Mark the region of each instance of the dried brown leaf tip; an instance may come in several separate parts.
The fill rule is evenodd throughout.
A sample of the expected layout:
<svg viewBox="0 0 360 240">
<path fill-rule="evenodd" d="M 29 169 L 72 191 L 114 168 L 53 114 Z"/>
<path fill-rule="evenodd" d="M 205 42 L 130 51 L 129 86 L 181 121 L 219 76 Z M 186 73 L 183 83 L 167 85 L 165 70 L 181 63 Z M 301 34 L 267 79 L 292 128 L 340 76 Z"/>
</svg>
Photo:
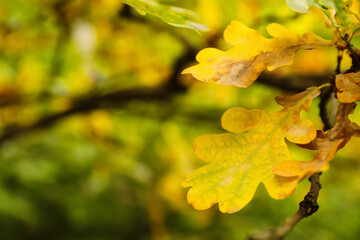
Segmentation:
<svg viewBox="0 0 360 240">
<path fill-rule="evenodd" d="M 360 100 L 360 72 L 358 72 L 354 73 L 340 74 L 336 76 L 336 86 L 338 91 L 337 96 L 339 101 L 344 103 L 348 103 Z"/>
<path fill-rule="evenodd" d="M 317 172 L 323 172 L 329 168 L 329 162 L 334 158 L 337 151 L 343 147 L 350 140 L 352 136 L 359 136 L 359 126 L 349 120 L 348 115 L 352 113 L 356 105 L 355 103 L 340 103 L 337 113 L 337 120 L 335 126 L 329 130 L 325 131 L 318 131 L 315 140 L 308 144 L 298 146 L 306 149 L 317 150 L 317 154 L 313 160 L 309 161 L 286 161 L 276 165 L 273 169 L 274 173 L 280 176 L 287 177 L 299 176 L 299 181 L 312 175 Z"/>
</svg>

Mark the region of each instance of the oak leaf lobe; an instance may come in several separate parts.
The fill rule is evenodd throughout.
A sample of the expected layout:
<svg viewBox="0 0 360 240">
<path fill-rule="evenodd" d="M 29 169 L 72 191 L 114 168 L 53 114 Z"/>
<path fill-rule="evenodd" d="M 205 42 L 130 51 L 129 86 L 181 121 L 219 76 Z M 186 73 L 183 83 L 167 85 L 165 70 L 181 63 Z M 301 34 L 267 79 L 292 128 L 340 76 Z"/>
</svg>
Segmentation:
<svg viewBox="0 0 360 240">
<path fill-rule="evenodd" d="M 287 161 L 280 163 L 273 168 L 274 173 L 280 176 L 287 177 L 293 177 L 297 176 L 299 177 L 298 181 L 308 177 L 315 173 L 326 171 L 329 167 L 329 162 L 334 158 L 337 151 L 345 146 L 352 136 L 359 136 L 359 126 L 349 120 L 348 115 L 352 113 L 356 105 L 355 103 L 341 103 L 338 108 L 336 123 L 334 127 L 324 132 L 319 130 L 317 133 L 317 137 L 311 143 L 304 145 L 298 145 L 301 147 L 306 149 L 317 150 L 318 152 L 312 161 Z"/>
</svg>

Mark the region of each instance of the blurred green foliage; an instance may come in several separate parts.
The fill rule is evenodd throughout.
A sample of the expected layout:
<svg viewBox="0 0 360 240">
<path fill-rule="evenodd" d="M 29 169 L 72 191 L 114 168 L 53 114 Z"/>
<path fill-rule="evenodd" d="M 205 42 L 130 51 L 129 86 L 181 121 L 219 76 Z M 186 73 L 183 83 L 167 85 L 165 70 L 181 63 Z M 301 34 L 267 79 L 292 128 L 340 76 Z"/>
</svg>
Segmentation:
<svg viewBox="0 0 360 240">
<path fill-rule="evenodd" d="M 200 36 L 194 31 L 170 26 L 151 16 L 142 16 L 117 0 L 0 0 L 0 138 L 0 239 L 8 240 L 27 239 L 143 239 L 180 239 L 245 239 L 248 234 L 276 225 L 297 210 L 297 206 L 308 190 L 309 185 L 305 180 L 292 197 L 279 201 L 270 199 L 262 185 L 258 190 L 254 199 L 244 210 L 232 215 L 222 214 L 215 208 L 205 211 L 196 211 L 186 203 L 186 190 L 179 186 L 187 174 L 203 164 L 192 155 L 192 141 L 203 133 L 221 133 L 220 117 L 227 108 L 237 106 L 278 110 L 273 98 L 283 93 L 278 89 L 257 83 L 246 89 L 200 83 L 187 76 L 175 76 L 187 91 L 169 92 L 156 99 L 140 98 L 114 101 L 97 98 L 95 102 L 89 100 L 96 96 L 107 96 L 112 93 L 141 88 L 151 88 L 167 84 L 179 62 L 189 48 L 199 49 L 208 45 L 225 48 L 221 33 L 231 20 L 238 20 L 263 32 L 268 22 L 278 22 L 299 33 L 311 31 L 329 39 L 332 33 L 325 26 L 321 13 L 314 10 L 310 14 L 300 15 L 288 8 L 284 0 L 269 1 L 261 0 L 230 1 L 232 0 L 162 1 L 162 3 L 189 9 L 199 14 L 201 22 L 209 26 L 210 31 Z M 301 222 L 287 239 L 357 239 L 359 235 L 360 215 L 359 141 L 352 140 L 332 163 L 331 169 L 322 176 L 323 189 L 319 198 L 320 211 Z M 300 55 L 293 66 L 276 71 L 273 76 L 317 74 L 334 70 L 336 65 L 336 50 L 320 50 L 308 55 Z M 87 99 L 87 108 L 70 112 L 49 123 L 40 120 L 73 109 L 79 99 Z M 315 153 L 292 146 L 295 159 L 310 160 Z M 308 116 L 321 128 L 316 101 Z M 354 122 L 360 118 L 360 110 L 353 115 Z"/>
</svg>

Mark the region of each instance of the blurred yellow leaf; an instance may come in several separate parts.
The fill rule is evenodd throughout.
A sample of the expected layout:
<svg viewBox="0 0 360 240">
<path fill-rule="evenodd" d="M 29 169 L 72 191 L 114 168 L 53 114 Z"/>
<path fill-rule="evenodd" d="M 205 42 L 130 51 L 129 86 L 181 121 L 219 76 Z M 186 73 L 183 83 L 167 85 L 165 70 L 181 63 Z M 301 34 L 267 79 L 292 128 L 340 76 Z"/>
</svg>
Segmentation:
<svg viewBox="0 0 360 240">
<path fill-rule="evenodd" d="M 218 32 L 221 27 L 221 22 L 218 20 L 222 18 L 221 13 L 221 11 L 219 1 L 213 0 L 199 0 L 197 4 L 198 11 L 197 11 L 206 25 L 209 26 L 209 31 L 210 31 L 214 34 Z"/>
</svg>

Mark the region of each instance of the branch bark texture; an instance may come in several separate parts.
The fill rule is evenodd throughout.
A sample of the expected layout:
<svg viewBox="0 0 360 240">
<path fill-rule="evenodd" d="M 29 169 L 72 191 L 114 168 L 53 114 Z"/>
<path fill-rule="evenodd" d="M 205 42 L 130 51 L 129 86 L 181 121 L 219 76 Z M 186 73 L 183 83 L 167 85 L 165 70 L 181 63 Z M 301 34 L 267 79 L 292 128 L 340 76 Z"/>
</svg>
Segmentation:
<svg viewBox="0 0 360 240">
<path fill-rule="evenodd" d="M 309 180 L 311 183 L 310 191 L 308 193 L 304 198 L 304 200 L 300 202 L 298 211 L 293 215 L 285 220 L 279 227 L 266 230 L 266 231 L 250 236 L 248 240 L 279 240 L 284 238 L 302 219 L 307 217 L 311 215 L 316 212 L 319 208 L 317 201 L 319 194 L 319 192 L 322 187 L 320 183 L 320 177 L 321 173 L 316 173 L 309 177 Z"/>
</svg>

